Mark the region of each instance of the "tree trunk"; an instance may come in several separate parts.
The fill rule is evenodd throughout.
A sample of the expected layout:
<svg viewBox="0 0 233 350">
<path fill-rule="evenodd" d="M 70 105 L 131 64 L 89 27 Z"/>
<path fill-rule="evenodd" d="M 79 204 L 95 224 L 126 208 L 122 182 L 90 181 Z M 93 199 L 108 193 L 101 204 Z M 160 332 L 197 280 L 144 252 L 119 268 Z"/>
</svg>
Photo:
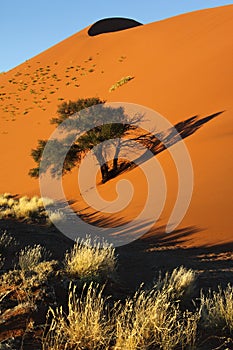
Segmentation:
<svg viewBox="0 0 233 350">
<path fill-rule="evenodd" d="M 101 166 L 102 184 L 103 183 L 104 183 L 108 180 L 109 176 L 109 170 L 107 165 L 106 163 Z"/>
<path fill-rule="evenodd" d="M 105 161 L 104 157 L 102 153 L 102 146 L 100 143 L 96 148 L 95 155 L 98 162 L 100 166 L 101 173 L 102 179 L 102 183 L 104 183 L 108 180 L 109 176 L 109 170 L 108 166 Z"/>
<path fill-rule="evenodd" d="M 114 158 L 113 163 L 113 172 L 116 173 L 118 168 L 118 158 Z"/>
<path fill-rule="evenodd" d="M 120 142 L 118 139 L 118 144 L 116 146 L 115 153 L 113 161 L 113 173 L 116 174 L 118 169 L 118 160 L 120 149 Z"/>
</svg>

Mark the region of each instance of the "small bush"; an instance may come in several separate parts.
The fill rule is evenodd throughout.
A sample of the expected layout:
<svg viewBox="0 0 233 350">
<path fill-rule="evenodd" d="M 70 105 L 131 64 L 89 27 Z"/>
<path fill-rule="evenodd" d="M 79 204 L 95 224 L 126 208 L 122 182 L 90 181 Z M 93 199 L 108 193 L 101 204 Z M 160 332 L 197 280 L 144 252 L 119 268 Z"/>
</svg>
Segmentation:
<svg viewBox="0 0 233 350">
<path fill-rule="evenodd" d="M 111 92 L 115 90 L 119 87 L 125 84 L 129 81 L 135 78 L 131 76 L 127 76 L 122 78 L 113 85 L 111 87 L 109 90 L 109 92 Z"/>
<path fill-rule="evenodd" d="M 2 207 L 6 206 L 10 197 L 10 194 L 6 193 L 5 194 L 1 194 L 0 197 L 0 207 Z"/>
<path fill-rule="evenodd" d="M 116 267 L 116 263 L 115 250 L 112 245 L 103 240 L 102 245 L 96 240 L 92 243 L 90 238 L 84 239 L 78 239 L 70 253 L 67 253 L 65 257 L 65 268 L 68 274 L 75 277 L 75 276 L 79 278 L 83 281 L 97 280 L 98 281 L 105 279 L 112 275 Z"/>
<path fill-rule="evenodd" d="M 47 223 L 50 225 L 55 224 L 59 222 L 64 221 L 66 220 L 66 216 L 63 212 L 59 210 L 53 211 L 48 210 L 47 212 L 49 217 L 48 216 Z"/>
<path fill-rule="evenodd" d="M 137 292 L 134 297 L 127 300 L 124 306 L 121 307 L 119 312 L 116 317 L 116 344 L 113 350 L 124 349 L 130 350 L 145 349 L 157 349 L 170 350 L 180 348 L 193 347 L 196 337 L 198 314 L 193 314 L 188 312 L 182 313 L 179 308 L 179 304 L 171 300 L 166 290 L 160 291 L 153 289 L 150 292 L 142 291 Z"/>
<path fill-rule="evenodd" d="M 21 250 L 19 254 L 19 265 L 22 271 L 30 271 L 35 269 L 38 265 L 40 263 L 45 260 L 46 260 L 50 257 L 50 253 L 43 247 L 40 245 L 34 245 L 34 247 L 28 246 Z"/>
<path fill-rule="evenodd" d="M 168 294 L 170 298 L 174 300 L 174 299 L 179 300 L 185 293 L 186 295 L 190 294 L 193 289 L 196 278 L 196 276 L 195 272 L 191 269 L 187 269 L 182 266 L 181 267 L 174 269 L 170 275 L 167 271 L 164 278 L 159 277 L 158 281 L 156 282 L 155 287 L 159 290 L 164 291 Z"/>
<path fill-rule="evenodd" d="M 83 349 L 88 350 L 109 349 L 109 345 L 111 337 L 112 328 L 111 323 L 109 318 L 106 318 L 107 310 L 105 306 L 105 300 L 102 295 L 104 289 L 100 289 L 98 285 L 97 286 L 92 283 L 88 287 L 84 285 L 82 296 L 77 297 L 76 292 L 76 287 L 70 286 L 68 305 L 68 314 L 66 317 L 61 306 L 61 308 L 54 310 L 50 308 L 48 316 L 53 318 L 48 331 L 43 339 L 43 350 Z"/>
<path fill-rule="evenodd" d="M 215 332 L 219 331 L 219 333 L 227 334 L 233 334 L 233 288 L 229 283 L 227 287 L 224 291 L 219 286 L 219 291 L 211 293 L 210 291 L 206 297 L 202 292 L 201 297 L 201 308 L 200 306 L 201 314 L 201 320 L 204 327 L 211 330 L 215 330 Z"/>
<path fill-rule="evenodd" d="M 5 218 L 10 218 L 25 219 L 35 221 L 42 219 L 45 220 L 48 216 L 45 207 L 54 204 L 53 200 L 46 198 L 40 198 L 36 196 L 29 198 L 26 195 L 18 199 L 9 194 L 0 195 L 0 218 L 4 219 Z"/>
<path fill-rule="evenodd" d="M 52 320 L 49 325 L 44 335 L 43 342 L 43 350 L 62 350 L 87 349 L 138 350 L 161 349 L 165 350 L 180 349 L 194 349 L 199 318 L 199 313 L 181 312 L 178 301 L 170 299 L 170 294 L 165 287 L 166 281 L 163 282 L 164 287 L 161 291 L 155 287 L 148 291 L 140 289 L 134 296 L 127 299 L 122 303 L 116 302 L 107 307 L 107 299 L 103 298 L 103 288 L 101 289 L 92 282 L 88 287 L 85 283 L 80 297 L 76 293 L 76 288 L 70 285 L 67 317 L 61 307 L 54 310 L 50 308 L 48 315 L 48 319 Z"/>
<path fill-rule="evenodd" d="M 9 233 L 8 234 L 6 230 L 2 231 L 0 231 L 0 249 L 1 251 L 11 246 L 16 246 L 17 244 L 15 238 L 13 238 Z"/>
</svg>

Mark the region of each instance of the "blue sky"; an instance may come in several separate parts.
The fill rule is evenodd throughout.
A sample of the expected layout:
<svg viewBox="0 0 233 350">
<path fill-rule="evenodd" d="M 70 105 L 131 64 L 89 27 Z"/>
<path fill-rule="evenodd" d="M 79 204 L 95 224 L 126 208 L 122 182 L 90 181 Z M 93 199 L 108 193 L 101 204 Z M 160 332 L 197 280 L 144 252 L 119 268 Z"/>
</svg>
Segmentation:
<svg viewBox="0 0 233 350">
<path fill-rule="evenodd" d="M 38 1 L 28 0 L 0 0 L 0 31 L 1 35 L 0 40 L 1 47 L 0 62 L 0 71 L 6 71 L 14 67 L 80 30 L 92 23 L 102 18 L 109 17 L 129 17 L 144 23 L 148 23 L 180 14 L 200 9 L 225 5 L 233 3 L 229 1 L 215 0 L 144 0 L 42 0 Z"/>
</svg>

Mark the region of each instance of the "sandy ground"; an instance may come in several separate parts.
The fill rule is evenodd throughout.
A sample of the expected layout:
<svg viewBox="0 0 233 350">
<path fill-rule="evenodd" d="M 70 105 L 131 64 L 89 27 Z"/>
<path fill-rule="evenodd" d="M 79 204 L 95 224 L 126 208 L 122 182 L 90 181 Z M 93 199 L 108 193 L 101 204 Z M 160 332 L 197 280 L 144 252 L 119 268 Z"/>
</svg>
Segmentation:
<svg viewBox="0 0 233 350">
<path fill-rule="evenodd" d="M 38 181 L 28 177 L 28 170 L 35 165 L 30 155 L 31 149 L 36 147 L 38 139 L 47 139 L 54 128 L 48 121 L 56 114 L 57 106 L 63 101 L 95 96 L 111 101 L 126 102 L 140 104 L 158 111 L 174 125 L 198 114 L 199 120 L 218 112 L 224 112 L 204 123 L 189 136 L 184 139 L 190 153 L 194 171 L 194 192 L 189 208 L 183 220 L 177 229 L 189 233 L 177 238 L 173 243 L 181 247 L 198 247 L 227 244 L 233 241 L 232 232 L 232 110 L 232 79 L 233 73 L 232 58 L 233 50 L 232 39 L 233 5 L 191 13 L 122 31 L 90 37 L 87 28 L 6 73 L 0 75 L 0 157 L 1 161 L 0 182 L 0 193 L 7 192 L 31 195 L 39 193 Z M 113 199 L 116 194 L 115 187 L 118 179 L 125 178 L 133 182 L 135 194 L 131 204 L 124 210 L 111 216 L 112 223 L 120 216 L 124 222 L 133 219 L 144 205 L 147 188 L 145 178 L 138 167 L 98 187 L 104 199 Z M 167 150 L 160 153 L 157 157 L 166 175 L 168 192 L 165 206 L 160 218 L 148 235 L 156 238 L 158 234 L 164 234 L 164 230 L 177 196 L 177 172 Z M 65 177 L 64 182 L 67 197 L 78 201 L 77 207 L 81 205 L 74 173 Z M 120 79 L 129 75 L 134 76 L 133 80 L 110 93 L 109 88 Z M 103 213 L 99 213 L 99 218 L 107 216 Z"/>
</svg>

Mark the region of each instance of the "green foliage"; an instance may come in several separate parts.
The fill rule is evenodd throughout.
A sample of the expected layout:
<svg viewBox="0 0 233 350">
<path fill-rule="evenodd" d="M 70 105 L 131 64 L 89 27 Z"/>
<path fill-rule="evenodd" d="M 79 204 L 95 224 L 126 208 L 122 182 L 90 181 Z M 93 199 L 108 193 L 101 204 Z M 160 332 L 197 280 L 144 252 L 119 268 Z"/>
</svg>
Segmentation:
<svg viewBox="0 0 233 350">
<path fill-rule="evenodd" d="M 52 176 L 61 175 L 62 168 L 62 175 L 69 171 L 80 162 L 84 154 L 95 147 L 95 155 L 100 165 L 103 183 L 109 178 L 109 170 L 105 160 L 104 154 L 106 150 L 102 144 L 103 141 L 111 139 L 121 138 L 128 130 L 134 128 L 129 123 L 127 116 L 122 107 L 114 108 L 104 106 L 104 102 L 98 98 L 89 98 L 85 99 L 80 99 L 76 101 L 63 102 L 59 107 L 57 112 L 58 116 L 52 119 L 50 123 L 60 125 L 66 136 L 62 139 L 53 139 L 48 141 L 39 139 L 37 148 L 32 150 L 31 155 L 38 166 L 29 171 L 29 175 L 33 177 L 39 177 L 39 168 L 42 174 L 50 169 Z M 42 154 L 47 143 L 49 149 L 42 161 Z M 71 147 L 70 146 L 77 132 L 81 134 Z M 67 155 L 63 165 L 61 162 L 65 153 Z M 114 161 L 114 172 L 117 168 L 117 161 Z M 99 125 L 94 128 L 93 125 Z M 95 107 L 94 111 L 91 107 Z M 75 117 L 70 117 L 74 115 L 75 113 Z M 118 155 L 119 149 L 116 153 Z M 62 123 L 66 120 L 66 123 Z M 120 145 L 118 143 L 116 147 Z"/>
<path fill-rule="evenodd" d="M 57 113 L 58 117 L 52 118 L 51 120 L 51 124 L 55 124 L 58 125 L 60 124 L 66 119 L 72 115 L 76 112 L 78 112 L 86 108 L 99 104 L 106 102 L 98 98 L 87 98 L 85 99 L 79 99 L 76 101 L 63 102 L 58 108 Z"/>
</svg>

